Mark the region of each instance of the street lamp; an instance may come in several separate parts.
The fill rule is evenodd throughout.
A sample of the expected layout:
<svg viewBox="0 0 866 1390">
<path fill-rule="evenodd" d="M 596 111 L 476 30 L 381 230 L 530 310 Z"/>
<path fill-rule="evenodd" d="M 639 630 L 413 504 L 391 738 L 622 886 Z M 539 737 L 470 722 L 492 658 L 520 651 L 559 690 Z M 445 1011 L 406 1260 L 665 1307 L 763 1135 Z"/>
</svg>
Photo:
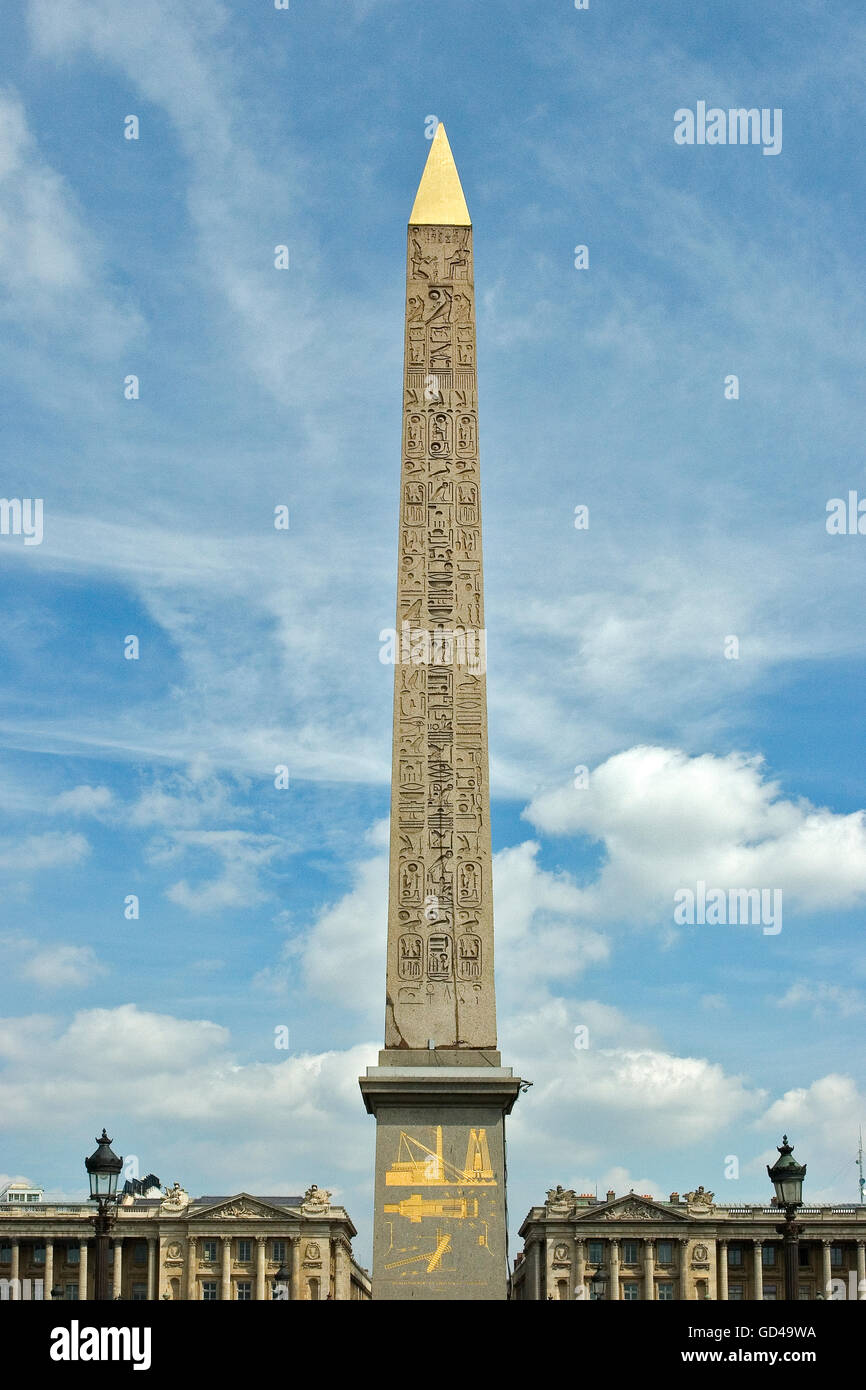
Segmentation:
<svg viewBox="0 0 866 1390">
<path fill-rule="evenodd" d="M 273 1301 L 288 1301 L 289 1293 L 289 1285 L 290 1273 L 283 1261 L 275 1274 L 272 1281 L 272 1295 Z"/>
<path fill-rule="evenodd" d="M 114 1217 L 114 1208 L 117 1198 L 117 1181 L 123 1165 L 123 1159 L 114 1154 L 110 1146 L 111 1142 L 104 1128 L 102 1134 L 97 1140 L 98 1148 L 85 1162 L 90 1184 L 90 1200 L 98 1203 L 97 1214 L 93 1218 L 96 1237 L 95 1297 L 96 1301 L 108 1301 L 110 1297 L 108 1289 L 108 1241 Z M 86 1287 L 83 1293 L 86 1299 Z"/>
<path fill-rule="evenodd" d="M 601 1263 L 600 1262 L 590 1280 L 591 1293 L 595 1301 L 602 1300 L 605 1288 L 606 1278 Z"/>
<path fill-rule="evenodd" d="M 796 1211 L 802 1204 L 802 1187 L 807 1165 L 799 1165 L 793 1157 L 792 1147 L 788 1142 L 787 1135 L 783 1135 L 783 1144 L 777 1147 L 780 1157 L 772 1167 L 766 1166 L 775 1190 L 775 1204 L 785 1210 L 785 1222 L 774 1229 L 784 1238 L 785 1298 L 790 1301 L 797 1299 L 798 1265 L 798 1239 L 803 1227 L 795 1222 Z"/>
</svg>

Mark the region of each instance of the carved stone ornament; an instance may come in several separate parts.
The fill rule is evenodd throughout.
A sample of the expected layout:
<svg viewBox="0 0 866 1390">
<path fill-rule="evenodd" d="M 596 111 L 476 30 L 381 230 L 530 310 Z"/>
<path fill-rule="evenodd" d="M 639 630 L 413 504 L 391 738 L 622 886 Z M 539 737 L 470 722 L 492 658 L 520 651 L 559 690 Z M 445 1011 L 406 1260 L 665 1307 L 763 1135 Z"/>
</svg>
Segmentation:
<svg viewBox="0 0 866 1390">
<path fill-rule="evenodd" d="M 709 1209 L 713 1207 L 714 1193 L 706 1190 L 700 1185 L 696 1190 L 684 1194 L 685 1199 L 690 1206 Z"/>
<path fill-rule="evenodd" d="M 310 1215 L 321 1215 L 329 1212 L 331 1192 L 319 1188 L 314 1184 L 306 1190 L 301 1208 L 304 1213 Z"/>
<path fill-rule="evenodd" d="M 604 1220 L 653 1220 L 656 1214 L 653 1210 L 634 1201 L 630 1201 L 613 1209 L 606 1210 L 603 1214 Z"/>
<path fill-rule="evenodd" d="M 555 1189 L 548 1190 L 545 1206 L 550 1207 L 560 1207 L 573 1208 L 576 1202 L 576 1195 L 573 1189 L 563 1189 L 561 1185 L 557 1185 Z"/>
<path fill-rule="evenodd" d="M 172 1209 L 179 1210 L 189 1205 L 189 1194 L 182 1188 L 178 1182 L 175 1182 L 170 1190 L 167 1186 L 164 1190 L 164 1195 L 161 1201 L 161 1207 L 165 1210 Z"/>
<path fill-rule="evenodd" d="M 694 1247 L 692 1261 L 694 1265 L 702 1265 L 708 1263 L 708 1247 L 703 1244 L 699 1244 Z"/>
<path fill-rule="evenodd" d="M 215 1219 L 232 1219 L 236 1218 L 263 1219 L 262 1211 L 250 1205 L 244 1198 L 212 1214 Z"/>
<path fill-rule="evenodd" d="M 554 1249 L 553 1256 L 555 1264 L 564 1264 L 569 1262 L 569 1247 L 565 1244 L 557 1244 Z"/>
</svg>

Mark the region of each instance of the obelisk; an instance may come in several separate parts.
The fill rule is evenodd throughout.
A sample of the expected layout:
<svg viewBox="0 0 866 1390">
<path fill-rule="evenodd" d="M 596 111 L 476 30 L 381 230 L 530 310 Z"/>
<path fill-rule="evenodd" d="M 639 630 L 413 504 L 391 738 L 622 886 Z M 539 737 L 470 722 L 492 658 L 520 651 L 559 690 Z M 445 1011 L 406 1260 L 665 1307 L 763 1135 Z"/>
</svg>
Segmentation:
<svg viewBox="0 0 866 1390">
<path fill-rule="evenodd" d="M 367 1108 L 377 1119 L 373 1298 L 433 1300 L 504 1299 L 507 1293 L 504 1122 L 523 1083 L 500 1064 L 496 1038 L 490 821 L 472 226 L 444 126 L 438 125 L 409 221 L 405 331 L 403 436 L 396 621 L 385 1047 L 360 1083 Z"/>
</svg>

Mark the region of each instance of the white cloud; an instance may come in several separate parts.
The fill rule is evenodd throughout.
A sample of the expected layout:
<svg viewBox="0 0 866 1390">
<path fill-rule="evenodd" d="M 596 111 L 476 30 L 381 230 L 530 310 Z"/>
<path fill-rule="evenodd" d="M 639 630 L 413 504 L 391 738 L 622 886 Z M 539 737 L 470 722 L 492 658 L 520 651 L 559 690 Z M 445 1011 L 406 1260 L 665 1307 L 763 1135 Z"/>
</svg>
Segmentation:
<svg viewBox="0 0 866 1390">
<path fill-rule="evenodd" d="M 80 988 L 92 983 L 95 978 L 105 972 L 105 967 L 101 965 L 92 947 L 58 944 L 35 952 L 21 967 L 21 974 L 44 989 L 55 990 Z"/>
<path fill-rule="evenodd" d="M 564 787 L 538 794 L 523 814 L 539 828 L 553 834 L 581 834 L 601 843 L 605 860 L 594 883 L 579 894 L 579 906 L 586 914 L 602 918 L 624 916 L 643 921 L 673 920 L 673 892 L 702 880 L 709 886 L 778 888 L 802 909 L 852 908 L 866 896 L 866 815 L 861 811 L 847 815 L 782 798 L 777 782 L 765 780 L 761 758 L 739 755 L 690 757 L 679 750 L 639 746 L 612 757 L 591 772 L 587 788 Z"/>
<path fill-rule="evenodd" d="M 756 1123 L 762 1134 L 768 1133 L 780 1136 L 775 1142 L 779 1144 L 783 1132 L 787 1133 L 798 1161 L 807 1163 L 807 1178 L 804 1183 L 805 1202 L 840 1200 L 840 1187 L 846 1201 L 857 1201 L 855 1161 L 859 1127 L 866 1124 L 866 1095 L 851 1076 L 840 1073 L 831 1073 L 817 1079 L 807 1086 L 794 1087 L 772 1102 Z M 751 1166 L 758 1174 L 765 1174 L 765 1165 L 773 1163 L 778 1156 L 775 1149 L 767 1148 L 758 1155 Z"/>
<path fill-rule="evenodd" d="M 837 984 L 825 982 L 795 981 L 784 995 L 776 1000 L 778 1007 L 791 1008 L 809 1007 L 816 1018 L 849 1018 L 862 1014 L 866 1009 L 866 1004 L 860 992 Z"/>
<path fill-rule="evenodd" d="M 202 850 L 213 853 L 222 861 L 223 869 L 218 878 L 190 885 L 185 878 L 170 886 L 166 893 L 169 899 L 197 915 L 234 907 L 246 907 L 265 901 L 270 894 L 260 883 L 260 874 L 284 848 L 283 841 L 273 836 L 252 834 L 235 830 L 213 830 L 209 831 L 183 831 L 176 834 L 169 843 L 152 847 L 148 856 L 153 864 L 172 862 L 189 851 Z"/>
<path fill-rule="evenodd" d="M 25 837 L 15 842 L 8 838 L 0 839 L 0 871 L 18 874 L 24 874 L 49 868 L 73 866 L 82 863 L 90 853 L 89 843 L 82 834 L 67 832 L 47 832 L 43 834 Z"/>
<path fill-rule="evenodd" d="M 113 795 L 108 787 L 83 784 L 58 795 L 54 800 L 53 809 L 56 813 L 67 813 L 77 816 L 98 816 L 109 808 L 113 801 Z"/>
</svg>

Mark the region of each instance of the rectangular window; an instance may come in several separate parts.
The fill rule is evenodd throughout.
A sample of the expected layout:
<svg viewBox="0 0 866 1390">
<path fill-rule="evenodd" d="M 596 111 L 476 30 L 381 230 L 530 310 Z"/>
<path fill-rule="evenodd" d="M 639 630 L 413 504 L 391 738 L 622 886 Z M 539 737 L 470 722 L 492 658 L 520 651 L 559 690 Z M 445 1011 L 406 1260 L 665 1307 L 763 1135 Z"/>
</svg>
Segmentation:
<svg viewBox="0 0 866 1390">
<path fill-rule="evenodd" d="M 635 1282 L 626 1282 L 623 1287 L 623 1295 L 624 1301 L 638 1301 L 639 1293 L 639 1285 Z"/>
<path fill-rule="evenodd" d="M 145 1241 L 136 1241 L 133 1246 L 133 1263 L 137 1265 L 145 1264 L 147 1259 L 147 1246 Z"/>
<path fill-rule="evenodd" d="M 798 1284 L 798 1299 L 801 1301 L 811 1301 L 811 1291 L 809 1286 L 805 1284 Z"/>
<path fill-rule="evenodd" d="M 673 1262 L 673 1245 L 671 1241 L 661 1240 L 657 1244 L 657 1263 L 660 1265 L 671 1265 Z"/>
<path fill-rule="evenodd" d="M 623 1264 L 634 1265 L 638 1263 L 638 1241 L 628 1240 L 623 1241 Z"/>
<path fill-rule="evenodd" d="M 0 1246 L 0 1264 L 4 1264 L 11 1263 L 12 1254 L 11 1249 L 11 1245 L 7 1243 L 2 1243 Z"/>
<path fill-rule="evenodd" d="M 777 1257 L 777 1249 L 775 1245 L 769 1244 L 765 1244 L 762 1248 L 762 1262 L 764 1266 L 775 1266 Z"/>
<path fill-rule="evenodd" d="M 800 1241 L 798 1248 L 799 1265 L 802 1267 L 810 1265 L 810 1256 L 811 1252 L 809 1247 Z"/>
<path fill-rule="evenodd" d="M 79 1297 L 79 1286 L 77 1282 L 67 1282 L 65 1288 L 65 1298 L 69 1301 L 78 1301 Z"/>
<path fill-rule="evenodd" d="M 239 1281 L 236 1285 L 236 1301 L 252 1301 L 252 1285 L 251 1281 Z"/>
<path fill-rule="evenodd" d="M 39 1244 L 35 1246 L 34 1244 L 32 1258 L 35 1265 L 44 1265 L 45 1261 L 46 1252 L 44 1244 Z"/>
<path fill-rule="evenodd" d="M 67 1246 L 66 1263 L 70 1265 L 80 1265 L 80 1246 L 71 1244 Z"/>
<path fill-rule="evenodd" d="M 764 1282 L 763 1289 L 763 1301 L 777 1301 L 777 1286 L 772 1283 L 768 1284 Z"/>
<path fill-rule="evenodd" d="M 841 1266 L 843 1263 L 843 1247 L 840 1245 L 830 1245 L 830 1252 L 831 1266 Z"/>
<path fill-rule="evenodd" d="M 674 1285 L 670 1282 L 660 1282 L 657 1287 L 657 1297 L 658 1301 L 674 1301 Z"/>
<path fill-rule="evenodd" d="M 729 1284 L 728 1295 L 729 1301 L 744 1301 L 744 1292 L 743 1285 L 738 1283 Z"/>
<path fill-rule="evenodd" d="M 132 1301 L 147 1301 L 147 1285 L 143 1282 L 133 1282 L 132 1287 Z"/>
<path fill-rule="evenodd" d="M 743 1253 L 742 1248 L 738 1245 L 730 1245 L 728 1251 L 728 1265 L 731 1267 L 742 1267 L 743 1263 Z"/>
<path fill-rule="evenodd" d="M 590 1264 L 599 1264 L 603 1262 L 603 1250 L 604 1242 L 597 1240 L 590 1240 L 588 1243 L 588 1259 Z"/>
<path fill-rule="evenodd" d="M 237 1258 L 239 1262 L 250 1262 L 252 1257 L 251 1249 L 252 1245 L 251 1241 L 247 1239 L 240 1239 L 237 1243 Z"/>
<path fill-rule="evenodd" d="M 201 1296 L 202 1301 L 217 1301 L 217 1283 L 214 1281 L 203 1281 L 201 1287 L 202 1291 Z"/>
<path fill-rule="evenodd" d="M 275 1240 L 272 1244 L 272 1258 L 274 1262 L 281 1264 L 285 1262 L 286 1258 L 286 1242 L 283 1240 Z"/>
<path fill-rule="evenodd" d="M 204 1240 L 202 1244 L 202 1260 L 206 1263 L 216 1263 L 217 1257 L 217 1242 L 214 1240 Z"/>
</svg>

